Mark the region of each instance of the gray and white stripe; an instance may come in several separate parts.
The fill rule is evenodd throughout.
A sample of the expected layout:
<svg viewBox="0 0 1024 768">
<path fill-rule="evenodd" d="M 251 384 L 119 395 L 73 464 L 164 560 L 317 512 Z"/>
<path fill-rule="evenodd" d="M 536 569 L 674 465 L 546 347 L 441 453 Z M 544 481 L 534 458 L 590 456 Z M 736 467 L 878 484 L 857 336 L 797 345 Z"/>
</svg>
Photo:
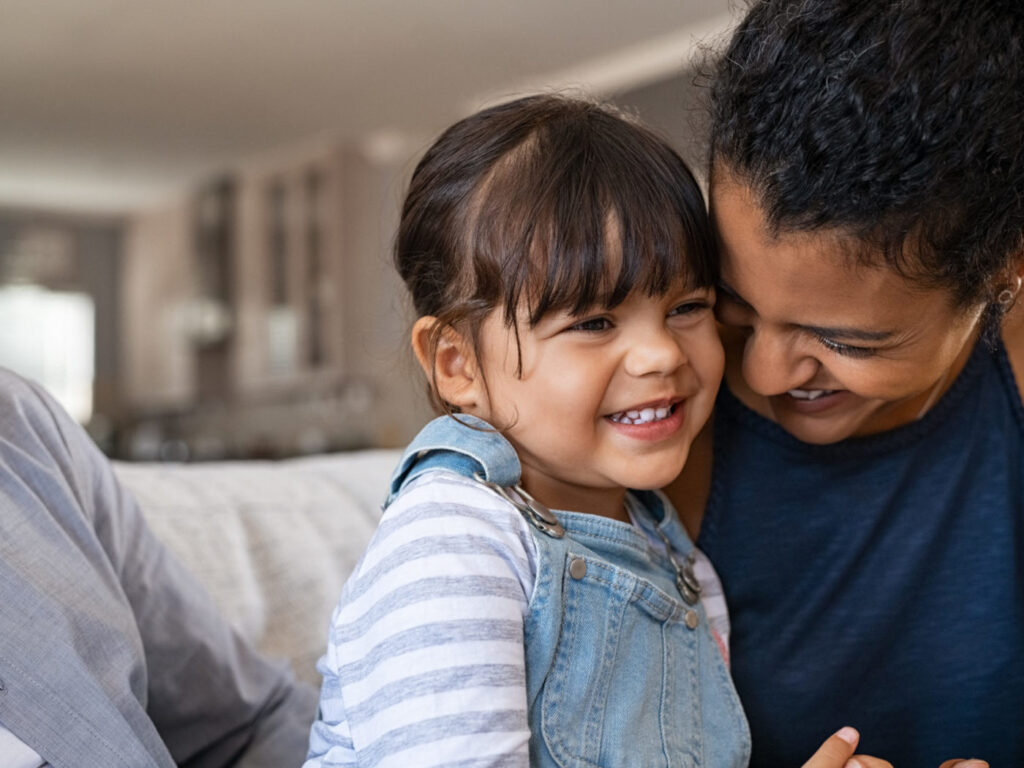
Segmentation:
<svg viewBox="0 0 1024 768">
<path fill-rule="evenodd" d="M 343 765 L 376 766 L 527 766 L 529 732 L 526 707 L 523 626 L 535 578 L 536 549 L 531 532 L 518 512 L 478 483 L 450 474 L 433 473 L 412 483 L 387 511 L 364 557 L 349 580 L 332 619 L 327 653 L 319 662 L 324 681 L 321 718 L 311 732 L 311 755 L 306 767 Z"/>
</svg>

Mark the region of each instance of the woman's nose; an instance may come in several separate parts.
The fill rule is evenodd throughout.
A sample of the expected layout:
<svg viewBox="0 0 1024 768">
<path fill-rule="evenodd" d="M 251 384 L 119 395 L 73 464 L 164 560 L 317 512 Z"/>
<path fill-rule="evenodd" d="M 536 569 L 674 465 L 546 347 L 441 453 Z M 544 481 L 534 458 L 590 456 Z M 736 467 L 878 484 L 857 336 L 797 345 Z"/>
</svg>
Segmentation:
<svg viewBox="0 0 1024 768">
<path fill-rule="evenodd" d="M 742 372 L 744 380 L 753 392 L 763 396 L 775 396 L 806 384 L 817 374 L 820 364 L 817 360 L 794 347 L 794 340 L 790 334 L 769 329 L 754 328 L 745 340 L 743 351 Z"/>
<path fill-rule="evenodd" d="M 625 357 L 625 369 L 631 376 L 662 375 L 671 373 L 687 362 L 687 356 L 680 340 L 665 328 L 659 330 L 635 335 L 630 344 Z"/>
</svg>

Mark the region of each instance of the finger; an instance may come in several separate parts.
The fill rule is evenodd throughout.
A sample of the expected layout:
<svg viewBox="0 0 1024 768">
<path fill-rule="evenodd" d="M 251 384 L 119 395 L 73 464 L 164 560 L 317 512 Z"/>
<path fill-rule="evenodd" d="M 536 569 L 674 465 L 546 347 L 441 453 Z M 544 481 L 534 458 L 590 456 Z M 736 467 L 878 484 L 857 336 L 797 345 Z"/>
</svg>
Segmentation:
<svg viewBox="0 0 1024 768">
<path fill-rule="evenodd" d="M 841 729 L 827 739 L 808 761 L 804 764 L 803 768 L 843 768 L 852 756 L 859 740 L 859 733 L 853 728 L 848 726 Z"/>
<path fill-rule="evenodd" d="M 954 759 L 943 762 L 939 768 L 990 768 L 986 761 L 974 759 L 964 760 Z"/>
<path fill-rule="evenodd" d="M 885 760 L 871 756 L 858 754 L 849 760 L 843 768 L 893 768 L 892 764 Z"/>
</svg>

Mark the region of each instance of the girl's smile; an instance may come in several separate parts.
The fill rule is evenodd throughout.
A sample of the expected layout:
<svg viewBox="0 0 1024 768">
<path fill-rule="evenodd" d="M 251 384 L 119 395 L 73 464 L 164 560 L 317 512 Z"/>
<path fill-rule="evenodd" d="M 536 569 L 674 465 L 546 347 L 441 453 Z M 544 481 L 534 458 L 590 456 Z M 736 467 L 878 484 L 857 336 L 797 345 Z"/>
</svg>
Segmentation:
<svg viewBox="0 0 1024 768">
<path fill-rule="evenodd" d="M 634 439 L 654 441 L 666 439 L 683 426 L 685 415 L 682 399 L 673 401 L 664 401 L 654 404 L 646 404 L 605 417 L 612 422 L 620 432 Z"/>
</svg>

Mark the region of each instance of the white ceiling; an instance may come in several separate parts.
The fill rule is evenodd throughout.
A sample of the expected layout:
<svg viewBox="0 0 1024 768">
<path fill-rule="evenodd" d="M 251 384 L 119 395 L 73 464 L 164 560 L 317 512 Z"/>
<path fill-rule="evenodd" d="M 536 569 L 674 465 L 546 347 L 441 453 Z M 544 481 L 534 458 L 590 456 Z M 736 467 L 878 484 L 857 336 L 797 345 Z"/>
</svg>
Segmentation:
<svg viewBox="0 0 1024 768">
<path fill-rule="evenodd" d="M 604 94 L 663 78 L 682 68 L 697 43 L 728 28 L 731 0 L 0 0 L 0 204 L 112 212 L 150 205 L 201 177 L 266 150 L 325 136 L 378 146 L 393 137 L 425 137 L 486 100 L 538 87 L 579 85 Z"/>
</svg>

